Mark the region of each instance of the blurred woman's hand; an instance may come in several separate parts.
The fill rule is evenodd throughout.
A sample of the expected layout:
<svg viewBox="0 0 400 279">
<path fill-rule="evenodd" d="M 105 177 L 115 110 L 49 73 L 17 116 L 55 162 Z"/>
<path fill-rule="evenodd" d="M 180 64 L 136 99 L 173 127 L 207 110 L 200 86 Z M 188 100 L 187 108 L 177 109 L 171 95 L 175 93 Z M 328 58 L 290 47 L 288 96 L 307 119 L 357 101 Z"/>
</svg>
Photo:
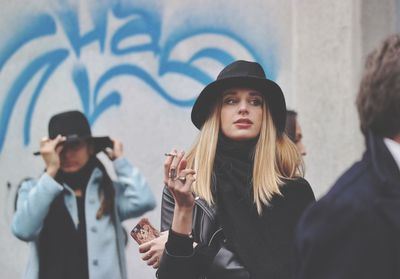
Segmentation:
<svg viewBox="0 0 400 279">
<path fill-rule="evenodd" d="M 107 148 L 106 147 L 105 152 L 109 159 L 113 161 L 123 156 L 123 146 L 122 142 L 116 139 L 112 139 L 113 144 L 113 148 Z"/>
<path fill-rule="evenodd" d="M 56 177 L 55 176 L 58 171 L 60 167 L 61 162 L 60 161 L 60 154 L 63 148 L 63 147 L 62 143 L 66 141 L 66 137 L 59 135 L 57 137 L 52 140 L 52 139 L 47 138 L 43 138 L 40 143 L 40 153 L 44 161 L 46 166 L 46 173 L 52 177 Z"/>
</svg>

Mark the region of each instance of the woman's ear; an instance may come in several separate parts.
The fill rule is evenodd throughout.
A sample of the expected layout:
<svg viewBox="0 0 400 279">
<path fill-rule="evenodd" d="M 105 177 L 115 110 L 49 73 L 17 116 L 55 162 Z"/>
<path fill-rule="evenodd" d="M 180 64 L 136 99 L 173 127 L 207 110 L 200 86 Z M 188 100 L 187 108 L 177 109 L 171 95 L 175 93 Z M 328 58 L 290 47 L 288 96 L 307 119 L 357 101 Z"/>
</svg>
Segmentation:
<svg viewBox="0 0 400 279">
<path fill-rule="evenodd" d="M 95 154 L 95 153 L 94 149 L 95 151 L 93 143 L 89 142 L 88 145 L 88 151 L 90 156 L 96 155 Z"/>
</svg>

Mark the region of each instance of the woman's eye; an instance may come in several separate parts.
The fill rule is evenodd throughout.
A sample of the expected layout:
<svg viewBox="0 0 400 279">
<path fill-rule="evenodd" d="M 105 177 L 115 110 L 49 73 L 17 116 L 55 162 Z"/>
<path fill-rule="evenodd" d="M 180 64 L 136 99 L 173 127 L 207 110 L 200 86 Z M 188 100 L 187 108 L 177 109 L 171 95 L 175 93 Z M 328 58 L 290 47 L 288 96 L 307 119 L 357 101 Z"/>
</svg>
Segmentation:
<svg viewBox="0 0 400 279">
<path fill-rule="evenodd" d="M 252 99 L 251 101 L 250 99 L 250 104 L 255 106 L 259 106 L 262 105 L 262 100 L 260 99 Z"/>
<path fill-rule="evenodd" d="M 231 98 L 228 98 L 224 100 L 224 104 L 234 104 L 235 103 L 235 99 Z"/>
</svg>

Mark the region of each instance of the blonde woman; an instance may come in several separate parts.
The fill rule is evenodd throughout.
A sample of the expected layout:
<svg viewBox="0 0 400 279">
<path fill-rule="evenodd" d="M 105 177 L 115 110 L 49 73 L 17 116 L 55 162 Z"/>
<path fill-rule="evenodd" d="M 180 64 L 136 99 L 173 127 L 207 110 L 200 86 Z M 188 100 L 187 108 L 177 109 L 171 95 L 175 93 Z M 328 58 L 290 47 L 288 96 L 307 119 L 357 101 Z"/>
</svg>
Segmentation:
<svg viewBox="0 0 400 279">
<path fill-rule="evenodd" d="M 164 165 L 165 170 L 162 215 L 162 229 L 169 229 L 169 235 L 157 274 L 160 279 L 169 278 L 232 278 L 289 278 L 292 258 L 292 237 L 297 222 L 304 209 L 315 200 L 313 193 L 308 183 L 302 178 L 302 158 L 295 146 L 284 133 L 286 113 L 286 107 L 283 93 L 278 85 L 265 77 L 264 71 L 258 63 L 245 61 L 235 61 L 222 70 L 216 81 L 210 84 L 201 92 L 192 110 L 192 122 L 201 132 L 193 147 L 186 155 L 183 151 L 173 150 L 169 153 Z"/>
</svg>

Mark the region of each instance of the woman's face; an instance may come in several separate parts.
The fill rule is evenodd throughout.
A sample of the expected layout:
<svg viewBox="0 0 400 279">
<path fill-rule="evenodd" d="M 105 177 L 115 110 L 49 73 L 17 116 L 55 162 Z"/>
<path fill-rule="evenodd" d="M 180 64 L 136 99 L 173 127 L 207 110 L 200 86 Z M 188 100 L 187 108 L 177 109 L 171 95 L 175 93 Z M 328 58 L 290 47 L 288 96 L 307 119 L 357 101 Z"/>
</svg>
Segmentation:
<svg viewBox="0 0 400 279">
<path fill-rule="evenodd" d="M 256 138 L 260 133 L 263 116 L 263 107 L 264 99 L 262 94 L 255 90 L 248 88 L 232 88 L 223 92 L 221 112 L 221 129 L 223 134 L 228 138 L 239 141 Z"/>
<path fill-rule="evenodd" d="M 295 141 L 296 146 L 303 157 L 304 156 L 306 155 L 306 150 L 304 144 L 302 142 L 302 131 L 299 123 L 296 118 L 296 124 Z"/>
<path fill-rule="evenodd" d="M 60 160 L 61 165 L 60 169 L 66 173 L 73 173 L 79 171 L 82 167 L 86 165 L 86 164 L 90 158 L 92 152 L 89 144 L 86 141 L 82 140 L 73 144 L 65 144 L 60 154 Z"/>
</svg>

